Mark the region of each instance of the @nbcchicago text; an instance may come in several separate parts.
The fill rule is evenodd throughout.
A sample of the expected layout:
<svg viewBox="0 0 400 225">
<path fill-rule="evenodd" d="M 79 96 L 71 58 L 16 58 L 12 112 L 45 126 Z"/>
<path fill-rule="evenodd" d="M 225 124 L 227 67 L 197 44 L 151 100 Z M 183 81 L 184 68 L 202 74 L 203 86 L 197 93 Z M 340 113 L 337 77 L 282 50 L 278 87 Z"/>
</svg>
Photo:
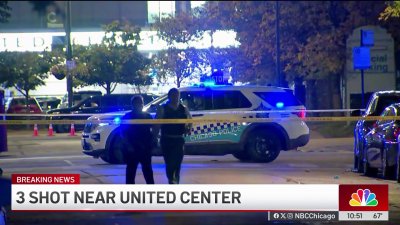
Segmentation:
<svg viewBox="0 0 400 225">
<path fill-rule="evenodd" d="M 337 221 L 338 219 L 338 212 L 271 212 L 269 219 L 270 220 L 300 220 L 319 221 Z"/>
</svg>

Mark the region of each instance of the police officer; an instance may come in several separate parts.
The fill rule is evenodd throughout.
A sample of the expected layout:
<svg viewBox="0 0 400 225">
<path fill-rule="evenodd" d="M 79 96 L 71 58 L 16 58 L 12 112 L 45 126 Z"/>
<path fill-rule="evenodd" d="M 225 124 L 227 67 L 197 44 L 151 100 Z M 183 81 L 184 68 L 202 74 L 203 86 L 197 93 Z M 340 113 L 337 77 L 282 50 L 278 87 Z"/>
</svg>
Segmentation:
<svg viewBox="0 0 400 225">
<path fill-rule="evenodd" d="M 153 144 L 154 142 L 153 138 L 153 134 L 151 130 L 151 125 L 147 124 L 121 124 L 121 134 L 125 143 L 125 155 L 127 164 L 126 171 L 126 184 L 135 184 L 135 178 L 138 164 L 140 163 L 142 167 L 142 171 L 147 184 L 155 184 L 154 180 L 152 166 L 151 161 Z M 131 100 L 133 110 L 122 117 L 122 120 L 141 119 L 152 119 L 150 114 L 142 111 L 144 105 L 142 96 L 133 96 Z"/>
<path fill-rule="evenodd" d="M 191 124 L 162 124 L 161 127 L 161 141 L 160 139 L 161 148 L 166 166 L 166 174 L 170 185 L 171 184 L 179 184 L 180 178 L 180 172 L 181 164 L 183 160 L 184 152 L 184 134 L 190 134 Z M 173 88 L 168 91 L 168 102 L 160 106 L 157 111 L 156 118 L 159 119 L 185 119 L 192 118 L 187 108 L 180 101 L 180 94 L 179 89 Z M 159 126 L 156 126 L 155 133 L 158 135 Z"/>
<path fill-rule="evenodd" d="M 7 178 L 3 178 L 2 175 L 2 171 L 0 167 L 0 173 L 1 171 L 0 178 L 0 225 L 5 225 L 6 223 L 6 214 L 5 207 L 9 207 L 11 203 L 11 180 Z"/>
</svg>

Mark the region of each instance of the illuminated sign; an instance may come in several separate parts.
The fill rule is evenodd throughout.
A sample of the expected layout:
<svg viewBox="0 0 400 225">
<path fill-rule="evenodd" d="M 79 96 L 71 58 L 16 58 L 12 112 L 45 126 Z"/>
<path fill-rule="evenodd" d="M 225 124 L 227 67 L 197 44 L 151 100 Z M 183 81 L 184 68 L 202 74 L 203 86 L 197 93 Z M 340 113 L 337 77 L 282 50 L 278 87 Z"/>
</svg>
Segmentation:
<svg viewBox="0 0 400 225">
<path fill-rule="evenodd" d="M 37 51 L 50 50 L 53 43 L 53 37 L 65 36 L 65 32 L 49 32 L 47 33 L 0 33 L 0 51 Z M 157 35 L 157 31 L 143 31 L 140 33 L 141 39 L 138 49 L 140 51 L 159 51 L 168 48 L 168 44 Z M 105 34 L 104 32 L 72 32 L 71 37 L 72 43 L 76 45 L 82 45 L 86 46 L 92 44 L 100 44 Z M 217 48 L 238 47 L 240 42 L 235 41 L 236 33 L 232 31 L 216 31 L 213 36 L 213 46 Z M 211 37 L 209 33 L 205 31 L 203 38 L 198 41 L 190 42 L 189 47 L 193 47 L 198 49 L 202 49 L 211 47 Z M 187 45 L 181 44 L 175 44 L 176 48 L 184 49 L 188 47 Z"/>
<path fill-rule="evenodd" d="M 374 46 L 374 34 L 372 30 L 362 30 L 361 28 L 361 45 L 364 46 Z"/>
<path fill-rule="evenodd" d="M 371 63 L 370 48 L 366 47 L 354 47 L 353 50 L 353 61 L 354 69 L 368 69 L 371 67 Z"/>
<path fill-rule="evenodd" d="M 51 49 L 52 37 L 53 36 L 48 35 L 44 35 L 40 33 L 34 34 L 36 33 L 23 33 L 21 34 L 14 33 L 10 34 L 1 34 L 0 37 L 0 51 L 42 51 L 46 49 Z"/>
</svg>

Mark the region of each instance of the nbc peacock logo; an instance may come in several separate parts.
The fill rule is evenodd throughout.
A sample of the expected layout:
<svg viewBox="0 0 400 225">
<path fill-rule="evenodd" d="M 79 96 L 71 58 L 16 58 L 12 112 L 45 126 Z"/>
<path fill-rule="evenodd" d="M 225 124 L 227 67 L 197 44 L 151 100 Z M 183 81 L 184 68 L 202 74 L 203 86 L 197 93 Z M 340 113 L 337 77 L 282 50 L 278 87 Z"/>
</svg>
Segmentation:
<svg viewBox="0 0 400 225">
<path fill-rule="evenodd" d="M 376 199 L 376 195 L 373 193 L 368 189 L 359 189 L 358 188 L 357 193 L 353 193 L 351 196 L 352 199 L 349 202 L 350 206 L 357 206 L 355 207 L 362 206 L 370 206 L 374 207 L 378 205 L 378 200 Z"/>
</svg>

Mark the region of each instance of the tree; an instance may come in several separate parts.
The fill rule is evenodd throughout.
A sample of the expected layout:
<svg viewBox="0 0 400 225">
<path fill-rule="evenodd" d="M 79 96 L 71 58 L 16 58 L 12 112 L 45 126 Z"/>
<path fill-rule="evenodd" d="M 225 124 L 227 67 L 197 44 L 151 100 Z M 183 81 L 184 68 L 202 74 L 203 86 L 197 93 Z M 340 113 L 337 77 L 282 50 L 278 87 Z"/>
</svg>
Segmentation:
<svg viewBox="0 0 400 225">
<path fill-rule="evenodd" d="M 135 86 L 139 92 L 142 86 L 151 84 L 151 79 L 145 72 L 149 70 L 146 66 L 149 64 L 150 60 L 146 58 L 137 51 L 140 38 L 139 34 L 141 29 L 136 26 L 132 26 L 128 23 L 122 23 L 115 21 L 103 27 L 106 33 L 101 45 L 92 45 L 88 47 L 77 45 L 72 46 L 75 52 L 73 60 L 77 66 L 70 71 L 74 81 L 74 87 L 81 87 L 91 85 L 98 85 L 103 87 L 109 95 L 113 91 L 118 83 L 127 83 Z M 65 51 L 61 49 L 54 49 L 51 53 L 53 64 L 51 68 L 51 73 L 58 79 L 64 79 L 67 73 Z M 52 5 L 52 1 L 47 1 L 39 9 Z"/>
<path fill-rule="evenodd" d="M 4 23 L 8 22 L 9 17 L 10 19 L 11 13 L 10 15 L 11 7 L 8 6 L 8 1 L 0 1 L 0 23 Z"/>
<path fill-rule="evenodd" d="M 387 20 L 390 18 L 396 18 L 400 17 L 400 1 L 393 1 L 389 2 L 386 2 L 387 6 L 384 10 L 380 15 L 380 19 L 383 20 Z"/>
<path fill-rule="evenodd" d="M 179 88 L 185 80 L 193 80 L 192 75 L 196 72 L 202 71 L 201 65 L 202 61 L 198 57 L 200 56 L 198 50 L 193 48 L 183 49 L 169 48 L 171 49 L 160 51 L 154 56 L 152 60 L 152 68 L 155 69 L 157 75 L 156 77 L 158 81 L 165 84 L 169 78 L 174 78 L 175 85 Z"/>
<path fill-rule="evenodd" d="M 122 23 L 118 21 L 113 22 L 104 26 L 105 34 L 101 44 L 97 44 L 89 46 L 86 52 L 82 53 L 81 59 L 85 66 L 88 73 L 82 73 L 78 78 L 86 85 L 98 85 L 104 88 L 108 94 L 112 93 L 115 89 L 118 83 L 125 83 L 140 86 L 151 84 L 151 80 L 148 76 L 146 70 L 150 61 L 138 52 L 137 46 L 138 46 L 140 39 L 139 35 L 141 30 L 138 26 L 133 26 L 127 22 Z"/>
<path fill-rule="evenodd" d="M 122 66 L 121 76 L 122 78 L 121 82 L 132 85 L 135 87 L 137 93 L 142 93 L 144 87 L 152 84 L 152 77 L 148 74 L 150 74 L 150 66 L 151 60 L 145 57 L 137 51 L 133 51 L 125 61 Z"/>
<path fill-rule="evenodd" d="M 23 95 L 24 95 L 26 99 L 26 103 L 28 104 L 29 95 L 29 91 L 34 90 L 38 87 L 44 85 L 44 79 L 48 77 L 48 73 L 50 69 L 51 64 L 51 60 L 46 52 L 42 53 L 32 52 L 0 52 L 0 83 L 3 83 L 5 87 L 13 87 Z"/>
<path fill-rule="evenodd" d="M 382 2 L 353 2 L 332 1 L 322 2 L 302 1 L 280 2 L 280 39 L 281 53 L 280 60 L 285 78 L 289 83 L 299 79 L 312 82 L 321 81 L 317 87 L 308 87 L 311 89 L 320 88 L 329 94 L 320 102 L 327 107 L 340 107 L 340 78 L 344 72 L 346 53 L 346 39 L 357 26 L 378 24 L 378 17 L 384 6 Z M 237 33 L 237 39 L 240 43 L 240 49 L 244 58 L 239 59 L 250 64 L 244 73 L 250 75 L 256 73 L 262 73 L 254 77 L 263 77 L 266 82 L 276 80 L 274 71 L 276 57 L 275 28 L 275 2 L 236 1 L 226 2 L 216 2 L 210 1 L 205 6 L 214 19 L 226 29 L 234 29 Z M 316 108 L 320 106 L 314 105 L 310 108 Z"/>
<path fill-rule="evenodd" d="M 199 69 L 203 62 L 200 60 L 198 52 L 196 49 L 189 46 L 192 42 L 200 40 L 204 32 L 200 27 L 199 19 L 191 13 L 183 13 L 183 12 L 175 16 L 171 15 L 165 18 L 156 20 L 157 22 L 153 25 L 162 40 L 166 41 L 168 50 L 159 52 L 153 62 L 155 68 L 161 72 L 159 76 L 164 77 L 161 79 L 168 79 L 164 76 L 174 77 L 176 85 L 179 88 L 184 80 L 190 77 L 196 69 Z"/>
<path fill-rule="evenodd" d="M 269 80 L 275 79 L 271 76 L 275 70 L 272 55 L 266 49 L 267 44 L 263 42 L 269 42 L 270 46 L 274 45 L 272 38 L 257 40 L 263 31 L 260 31 L 259 27 L 264 14 L 267 15 L 273 14 L 273 2 L 253 2 L 247 1 L 241 2 L 235 1 L 233 2 L 207 2 L 205 6 L 206 7 L 208 24 L 218 24 L 219 29 L 228 30 L 234 30 L 237 34 L 236 38 L 240 43 L 239 51 L 236 52 L 237 59 L 233 63 L 237 67 L 232 69 L 240 76 L 236 76 L 236 77 L 252 83 L 264 84 L 260 82 L 271 83 Z M 262 76 L 256 75 L 258 74 L 262 74 Z"/>
<path fill-rule="evenodd" d="M 78 45 L 73 45 L 72 47 L 75 53 L 72 60 L 75 62 L 76 67 L 69 71 L 73 79 L 73 86 L 74 88 L 78 87 L 82 87 L 86 86 L 85 82 L 80 78 L 87 76 L 88 72 L 85 62 L 84 63 L 82 57 L 86 52 L 89 47 Z M 51 55 L 53 60 L 53 65 L 50 70 L 51 74 L 55 76 L 57 79 L 61 80 L 65 78 L 67 74 L 66 61 L 66 52 L 62 49 L 52 49 Z"/>
</svg>

